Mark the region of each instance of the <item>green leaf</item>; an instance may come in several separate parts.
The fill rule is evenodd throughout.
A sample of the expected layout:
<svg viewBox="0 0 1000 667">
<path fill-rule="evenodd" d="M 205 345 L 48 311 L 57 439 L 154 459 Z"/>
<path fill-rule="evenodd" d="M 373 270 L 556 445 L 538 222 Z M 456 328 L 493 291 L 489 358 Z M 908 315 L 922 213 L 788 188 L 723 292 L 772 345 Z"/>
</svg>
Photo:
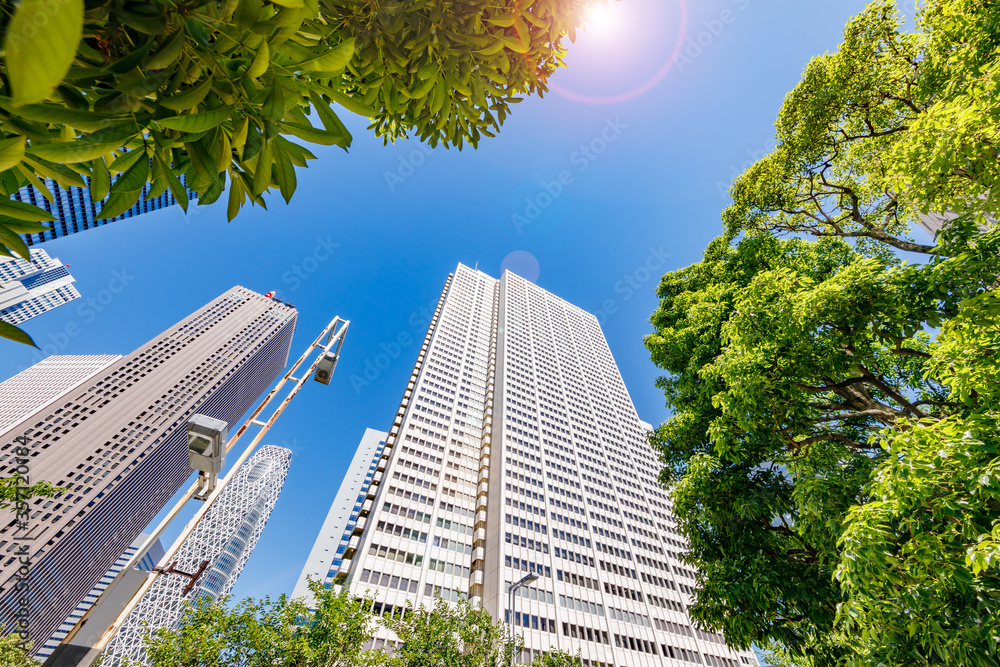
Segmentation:
<svg viewBox="0 0 1000 667">
<path fill-rule="evenodd" d="M 189 202 L 187 190 L 173 171 L 157 154 L 154 158 L 159 164 L 159 166 L 167 180 L 168 186 L 171 192 L 182 208 L 186 213 Z"/>
<path fill-rule="evenodd" d="M 0 321 L 0 337 L 24 344 L 34 347 L 38 348 L 31 336 L 19 328 L 6 322 Z"/>
<path fill-rule="evenodd" d="M 270 84 L 270 88 L 262 109 L 262 114 L 265 119 L 275 123 L 279 122 L 283 117 L 285 112 L 283 91 L 276 77 L 272 77 Z"/>
<path fill-rule="evenodd" d="M 19 255 L 26 261 L 30 261 L 30 256 L 28 247 L 26 243 L 20 236 L 7 225 L 0 222 L 0 243 L 2 243 L 8 248 Z"/>
<path fill-rule="evenodd" d="M 113 150 L 121 147 L 121 142 L 114 142 L 103 144 L 91 144 L 74 141 L 73 142 L 35 143 L 28 147 L 28 153 L 33 156 L 64 164 L 72 164 L 88 162 L 106 154 Z"/>
<path fill-rule="evenodd" d="M 30 222 L 19 220 L 5 216 L 0 216 L 0 224 L 14 232 L 20 234 L 28 234 L 46 231 L 50 228 L 42 223 L 34 222 Z"/>
<path fill-rule="evenodd" d="M 136 149 L 135 153 L 139 153 L 140 157 L 112 184 L 111 189 L 112 196 L 118 193 L 129 192 L 140 190 L 148 182 L 149 170 L 149 160 L 144 151 Z"/>
<path fill-rule="evenodd" d="M 128 151 L 123 153 L 112 162 L 108 169 L 113 172 L 123 172 L 129 168 L 141 157 L 145 154 L 145 150 L 140 149 Z"/>
<path fill-rule="evenodd" d="M 245 192 L 243 182 L 241 178 L 234 178 L 230 177 L 230 189 L 228 201 L 227 212 L 228 220 L 231 221 L 236 217 L 245 199 Z"/>
<path fill-rule="evenodd" d="M 28 104 L 17 108 L 17 114 L 24 118 L 45 123 L 64 124 L 87 131 L 96 131 L 105 126 L 108 120 L 115 118 L 113 114 L 100 113 L 70 108 L 55 104 Z"/>
<path fill-rule="evenodd" d="M 349 131 L 325 101 L 317 95 L 311 94 L 310 99 L 322 122 L 327 131 L 334 132 L 346 138 L 342 145 L 345 149 L 351 146 L 352 137 Z"/>
<path fill-rule="evenodd" d="M 96 216 L 97 219 L 108 219 L 116 217 L 130 209 L 138 200 L 141 193 L 141 189 L 129 191 L 113 192 L 103 206 Z"/>
<path fill-rule="evenodd" d="M 339 145 L 342 147 L 348 147 L 350 140 L 350 135 L 345 135 L 339 132 L 335 132 L 320 130 L 311 126 L 287 122 L 278 123 L 279 128 L 304 140 L 323 145 Z"/>
<path fill-rule="evenodd" d="M 203 82 L 180 93 L 168 97 L 158 98 L 157 102 L 161 105 L 172 110 L 179 111 L 184 111 L 198 106 L 204 99 L 211 88 L 214 79 L 212 75 L 208 74 Z"/>
<path fill-rule="evenodd" d="M 272 0 L 274 3 L 283 7 L 292 8 L 302 8 L 305 6 L 303 0 Z"/>
<path fill-rule="evenodd" d="M 62 0 L 58 3 L 41 0 L 21 0 L 6 30 L 4 45 L 6 73 L 10 80 L 14 103 L 20 105 L 40 101 L 50 96 L 66 74 L 75 57 L 82 34 L 84 4 L 83 0 Z"/>
<path fill-rule="evenodd" d="M 20 163 L 24 156 L 25 150 L 25 138 L 22 136 L 13 136 L 0 141 L 0 172 L 5 171 Z"/>
<path fill-rule="evenodd" d="M 0 197 L 0 215 L 5 215 L 22 221 L 37 222 L 53 221 L 55 218 L 43 209 L 37 206 L 28 203 Z"/>
<path fill-rule="evenodd" d="M 155 122 L 162 127 L 187 132 L 202 132 L 217 126 L 227 119 L 235 107 L 231 105 L 214 110 L 162 119 L 157 119 Z"/>
<path fill-rule="evenodd" d="M 111 186 L 111 175 L 108 171 L 108 165 L 104 162 L 104 158 L 97 158 L 94 162 L 94 166 L 91 171 L 90 180 L 90 200 L 95 202 L 102 201 L 108 196 L 108 191 Z"/>
<path fill-rule="evenodd" d="M 155 70 L 164 69 L 173 64 L 179 57 L 183 49 L 186 39 L 186 33 L 184 29 L 180 27 L 173 35 L 162 48 L 152 55 L 146 64 L 146 68 L 150 70 Z"/>
<path fill-rule="evenodd" d="M 263 146 L 257 157 L 256 167 L 254 173 L 253 185 L 252 192 L 254 196 L 259 195 L 270 186 L 272 166 L 272 151 L 271 142 L 266 142 Z"/>
<path fill-rule="evenodd" d="M 63 187 L 86 187 L 86 183 L 79 174 L 77 174 L 60 164 L 49 162 L 41 158 L 33 158 L 27 155 L 25 155 L 24 162 L 35 170 L 34 171 L 54 180 Z"/>
<path fill-rule="evenodd" d="M 339 73 L 347 66 L 354 54 L 355 50 L 355 39 L 352 37 L 337 45 L 336 47 L 316 58 L 299 63 L 298 67 L 303 70 L 308 71 L 331 73 Z"/>
<path fill-rule="evenodd" d="M 256 79 L 263 75 L 267 70 L 270 64 L 269 60 L 270 56 L 267 40 L 261 39 L 261 43 L 251 64 L 244 75 Z"/>
<path fill-rule="evenodd" d="M 275 162 L 275 177 L 279 186 L 281 193 L 287 204 L 289 202 L 297 186 L 295 170 L 288 155 L 280 142 L 275 142 L 274 148 Z"/>
</svg>

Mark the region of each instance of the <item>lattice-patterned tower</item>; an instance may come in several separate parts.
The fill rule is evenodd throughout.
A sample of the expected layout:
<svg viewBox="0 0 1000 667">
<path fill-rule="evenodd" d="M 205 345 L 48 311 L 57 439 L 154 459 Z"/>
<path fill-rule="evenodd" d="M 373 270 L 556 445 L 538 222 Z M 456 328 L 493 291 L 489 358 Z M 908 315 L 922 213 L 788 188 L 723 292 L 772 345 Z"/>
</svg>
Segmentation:
<svg viewBox="0 0 1000 667">
<path fill-rule="evenodd" d="M 104 652 L 102 666 L 123 667 L 145 663 L 144 638 L 155 629 L 178 627 L 187 602 L 194 602 L 203 597 L 216 600 L 228 595 L 257 542 L 283 486 L 291 458 L 291 450 L 270 445 L 264 447 L 246 462 L 223 491 L 190 536 L 179 549 L 169 570 L 159 577 L 134 609 Z"/>
</svg>

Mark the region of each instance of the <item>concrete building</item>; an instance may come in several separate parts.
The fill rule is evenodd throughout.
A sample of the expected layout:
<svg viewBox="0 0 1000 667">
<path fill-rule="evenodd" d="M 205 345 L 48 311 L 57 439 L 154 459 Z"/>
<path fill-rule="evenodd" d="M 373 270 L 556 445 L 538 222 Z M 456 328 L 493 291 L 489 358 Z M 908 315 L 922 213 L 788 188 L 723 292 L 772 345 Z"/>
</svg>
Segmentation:
<svg viewBox="0 0 1000 667">
<path fill-rule="evenodd" d="M 379 460 L 382 455 L 388 433 L 369 428 L 365 431 L 320 531 L 291 597 L 313 599 L 308 584 L 309 578 L 321 581 L 328 581 L 339 568 L 350 537 L 356 524 Z"/>
<path fill-rule="evenodd" d="M 145 534 L 140 534 L 107 572 L 60 626 L 57 630 L 35 655 L 37 659 L 42 660 L 47 659 L 94 604 L 132 557 L 142 546 L 149 536 Z M 137 565 L 138 570 L 150 571 L 164 554 L 164 548 L 158 539 L 155 544 L 150 548 Z M 122 609 L 127 602 L 127 598 L 114 601 L 102 601 L 112 606 L 116 604 Z"/>
<path fill-rule="evenodd" d="M 376 614 L 405 612 L 406 605 L 468 599 L 515 626 L 526 642 L 522 660 L 553 648 L 580 654 L 586 667 L 699 664 L 723 667 L 758 664 L 751 652 L 730 650 L 721 636 L 699 630 L 687 614 L 696 575 L 678 559 L 686 546 L 676 527 L 666 493 L 658 483 L 659 464 L 645 437 L 650 425 L 640 421 L 596 318 L 509 271 L 498 280 L 460 264 L 445 286 L 343 556 L 330 581 L 344 583 L 357 595 L 373 595 Z M 512 609 L 508 602 L 510 586 L 530 573 L 540 578 L 518 589 Z M 374 640 L 378 646 L 396 639 L 384 628 Z"/>
<path fill-rule="evenodd" d="M 111 364 L 121 359 L 122 355 L 60 355 L 46 358 L 0 384 L 0 433 L 5 433 L 14 425 L 59 396 L 74 389 Z"/>
<path fill-rule="evenodd" d="M 40 647 L 156 515 L 190 475 L 185 427 L 192 415 L 201 413 L 234 425 L 284 369 L 297 316 L 294 308 L 237 286 L 74 389 L 60 395 L 0 435 L 0 476 L 9 476 L 19 464 L 28 466 L 32 481 L 47 480 L 64 489 L 59 497 L 31 499 L 27 514 L 17 515 L 13 507 L 0 512 L 0 626 L 13 630 L 25 586 L 30 616 L 29 628 L 34 646 Z M 13 554 L 15 548 L 27 549 L 27 580 L 17 573 L 22 564 Z"/>
<path fill-rule="evenodd" d="M 75 280 L 58 258 L 51 258 L 44 250 L 32 249 L 29 253 L 31 261 L 27 261 L 20 257 L 0 257 L 0 320 L 14 325 L 18 325 L 41 314 L 80 297 L 79 293 L 73 284 Z"/>
</svg>

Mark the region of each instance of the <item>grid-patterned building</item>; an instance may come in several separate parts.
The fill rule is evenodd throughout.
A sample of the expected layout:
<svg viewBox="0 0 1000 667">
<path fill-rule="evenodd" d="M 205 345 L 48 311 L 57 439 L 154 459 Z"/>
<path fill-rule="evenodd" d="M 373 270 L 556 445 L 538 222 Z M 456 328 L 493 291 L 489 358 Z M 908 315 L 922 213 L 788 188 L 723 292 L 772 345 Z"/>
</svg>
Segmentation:
<svg viewBox="0 0 1000 667">
<path fill-rule="evenodd" d="M 29 593 L 32 641 L 39 648 L 189 476 L 185 424 L 192 415 L 200 413 L 234 424 L 285 367 L 297 314 L 294 308 L 237 286 L 73 390 L 58 397 L 0 435 L 0 476 L 10 476 L 15 466 L 15 436 L 27 435 L 31 480 L 48 480 L 64 489 L 59 497 L 33 499 L 25 526 L 20 524 L 11 509 L 0 511 L 0 624 L 11 630 L 18 599 L 17 561 L 11 554 L 16 544 L 30 544 Z"/>
<path fill-rule="evenodd" d="M 177 202 L 169 190 L 156 197 L 146 199 L 150 187 L 148 183 L 144 185 L 137 203 L 123 213 L 112 218 L 99 219 L 96 216 L 104 202 L 92 202 L 89 187 L 74 187 L 64 188 L 51 179 L 43 179 L 46 186 L 53 195 L 53 203 L 49 201 L 31 185 L 24 186 L 14 195 L 14 199 L 42 207 L 56 218 L 56 221 L 44 223 L 50 227 L 47 231 L 20 235 L 29 247 L 43 242 L 171 206 Z M 197 197 L 197 193 L 188 190 L 189 199 Z"/>
<path fill-rule="evenodd" d="M 375 595 L 375 611 L 384 615 L 412 603 L 469 598 L 499 619 L 511 621 L 525 637 L 525 656 L 555 648 L 581 654 L 585 665 L 757 665 L 752 653 L 731 651 L 720 636 L 699 631 L 686 614 L 695 577 L 678 559 L 685 545 L 673 522 L 668 499 L 658 483 L 658 463 L 595 317 L 507 271 L 499 280 L 460 265 L 445 287 L 396 416 L 336 579 L 348 583 L 353 593 Z M 508 587 L 530 572 L 541 578 L 520 590 L 513 609 L 508 609 Z M 375 644 L 394 639 L 383 629 Z"/>
<path fill-rule="evenodd" d="M 11 427 L 67 391 L 74 389 L 94 375 L 121 358 L 121 355 L 59 355 L 46 358 L 5 381 L 0 384 L 0 433 L 4 433 Z"/>
<path fill-rule="evenodd" d="M 44 250 L 34 249 L 29 251 L 30 262 L 20 257 L 0 257 L 0 320 L 17 325 L 75 299 L 80 298 L 80 294 L 73 284 L 75 280 L 58 258 L 51 258 Z"/>
<path fill-rule="evenodd" d="M 311 579 L 323 581 L 334 576 L 339 569 L 350 538 L 358 519 L 384 448 L 388 433 L 369 428 L 364 433 L 335 498 L 294 589 L 292 597 L 312 600 L 312 594 L 307 583 Z"/>
<path fill-rule="evenodd" d="M 140 534 L 70 614 L 57 630 L 35 655 L 36 659 L 43 660 L 49 657 L 73 629 L 80 620 L 97 601 L 119 573 L 128 563 L 135 554 L 145 543 L 150 535 Z M 150 572 L 165 552 L 161 543 L 158 539 L 154 544 L 139 561 L 135 568 Z M 121 599 L 120 604 L 123 609 L 127 601 Z"/>
<path fill-rule="evenodd" d="M 146 663 L 144 640 L 155 629 L 176 627 L 182 619 L 186 603 L 193 603 L 203 597 L 216 600 L 228 595 L 257 543 L 285 481 L 291 458 L 291 450 L 268 445 L 256 453 L 242 466 L 174 556 L 172 569 L 191 574 L 203 573 L 195 579 L 176 572 L 165 572 L 159 575 L 150 589 L 142 598 L 104 651 L 101 664 L 110 667 L 130 667 Z"/>
</svg>

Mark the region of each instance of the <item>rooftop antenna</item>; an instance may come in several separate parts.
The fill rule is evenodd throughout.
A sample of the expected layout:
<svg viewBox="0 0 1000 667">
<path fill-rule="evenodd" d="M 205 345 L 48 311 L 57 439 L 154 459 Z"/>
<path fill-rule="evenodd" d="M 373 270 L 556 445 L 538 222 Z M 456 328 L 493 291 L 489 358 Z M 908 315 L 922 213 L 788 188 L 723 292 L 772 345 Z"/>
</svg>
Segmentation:
<svg viewBox="0 0 1000 667">
<path fill-rule="evenodd" d="M 478 270 L 478 259 L 476 262 L 475 269 L 473 270 Z"/>
</svg>

